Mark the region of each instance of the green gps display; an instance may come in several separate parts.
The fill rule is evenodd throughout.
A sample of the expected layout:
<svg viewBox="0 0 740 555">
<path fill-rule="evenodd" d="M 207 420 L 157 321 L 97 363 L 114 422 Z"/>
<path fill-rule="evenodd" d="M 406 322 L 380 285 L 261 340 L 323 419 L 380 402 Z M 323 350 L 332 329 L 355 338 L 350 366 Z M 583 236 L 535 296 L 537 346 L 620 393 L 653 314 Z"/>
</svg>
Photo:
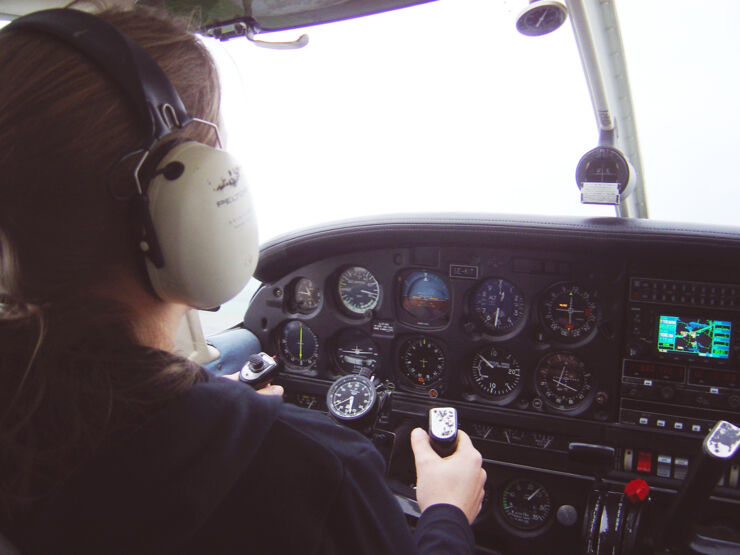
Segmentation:
<svg viewBox="0 0 740 555">
<path fill-rule="evenodd" d="M 660 353 L 676 353 L 693 355 L 703 357 L 725 359 L 729 358 L 732 323 L 728 321 L 701 319 L 691 319 L 678 316 L 661 315 L 659 321 L 657 348 Z"/>
</svg>

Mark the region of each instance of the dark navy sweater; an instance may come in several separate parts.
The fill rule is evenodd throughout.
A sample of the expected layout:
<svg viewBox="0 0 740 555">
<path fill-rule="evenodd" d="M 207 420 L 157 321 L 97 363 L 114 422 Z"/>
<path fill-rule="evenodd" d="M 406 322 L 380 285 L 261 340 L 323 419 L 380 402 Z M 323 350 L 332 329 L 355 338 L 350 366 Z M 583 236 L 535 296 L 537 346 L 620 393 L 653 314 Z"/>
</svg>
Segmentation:
<svg viewBox="0 0 740 555">
<path fill-rule="evenodd" d="M 245 385 L 217 377 L 200 383 L 152 417 L 145 427 L 126 438 L 107 445 L 52 497 L 32 512 L 18 538 L 23 553 L 192 554 L 272 553 L 329 554 L 472 554 L 474 538 L 461 509 L 448 505 L 437 505 L 425 510 L 412 535 L 400 507 L 385 483 L 383 458 L 365 437 L 330 420 L 326 415 L 284 404 L 279 397 L 258 395 Z"/>
</svg>

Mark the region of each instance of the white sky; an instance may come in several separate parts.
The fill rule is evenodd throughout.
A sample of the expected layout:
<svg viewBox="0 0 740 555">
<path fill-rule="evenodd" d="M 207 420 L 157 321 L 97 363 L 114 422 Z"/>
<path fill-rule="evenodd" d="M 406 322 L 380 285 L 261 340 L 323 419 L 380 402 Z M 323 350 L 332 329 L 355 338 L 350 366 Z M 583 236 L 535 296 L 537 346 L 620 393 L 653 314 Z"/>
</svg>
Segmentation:
<svg viewBox="0 0 740 555">
<path fill-rule="evenodd" d="M 524 0 L 441 0 L 426 5 L 309 29 L 310 45 L 299 51 L 277 51 L 258 48 L 244 40 L 232 40 L 217 50 L 226 59 L 224 108 L 231 148 L 244 157 L 259 212 L 262 240 L 302 226 L 360 215 L 415 211 L 469 211 L 588 215 L 614 215 L 611 207 L 581 206 L 573 175 L 580 156 L 596 145 L 597 131 L 570 22 L 551 35 L 533 38 L 518 35 L 513 24 Z M 738 199 L 735 174 L 731 170 L 740 114 L 737 105 L 740 89 L 734 57 L 740 50 L 740 37 L 731 26 L 740 14 L 740 1 L 624 0 L 617 2 L 631 80 L 651 218 L 733 224 L 732 200 Z M 265 40 L 295 39 L 302 31 L 260 36 Z"/>
</svg>

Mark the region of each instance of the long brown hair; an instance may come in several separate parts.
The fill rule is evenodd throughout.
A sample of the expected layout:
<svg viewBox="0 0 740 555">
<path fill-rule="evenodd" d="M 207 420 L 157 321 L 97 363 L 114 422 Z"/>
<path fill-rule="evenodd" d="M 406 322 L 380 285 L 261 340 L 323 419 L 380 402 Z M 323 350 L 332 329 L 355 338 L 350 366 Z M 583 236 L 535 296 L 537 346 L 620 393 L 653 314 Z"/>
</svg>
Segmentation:
<svg viewBox="0 0 740 555">
<path fill-rule="evenodd" d="M 0 514 L 5 523 L 20 516 L 23 510 L 58 486 L 111 435 L 133 429 L 152 413 L 202 378 L 199 368 L 165 353 L 138 347 L 129 307 L 94 295 L 94 291 L 124 268 L 137 268 L 139 280 L 146 281 L 134 244 L 128 205 L 112 198 L 104 184 L 107 171 L 124 154 L 141 146 L 147 136 L 128 101 L 104 72 L 73 49 L 45 34 L 27 31 L 6 31 L 0 35 L 0 288 Z M 205 47 L 187 30 L 187 22 L 174 20 L 161 11 L 139 6 L 125 10 L 104 10 L 97 14 L 144 48 L 167 74 L 192 116 L 218 122 L 219 89 L 216 69 Z M 190 125 L 180 132 L 184 137 L 214 143 L 207 126 Z M 119 172 L 119 180 L 130 180 L 130 173 Z"/>
</svg>

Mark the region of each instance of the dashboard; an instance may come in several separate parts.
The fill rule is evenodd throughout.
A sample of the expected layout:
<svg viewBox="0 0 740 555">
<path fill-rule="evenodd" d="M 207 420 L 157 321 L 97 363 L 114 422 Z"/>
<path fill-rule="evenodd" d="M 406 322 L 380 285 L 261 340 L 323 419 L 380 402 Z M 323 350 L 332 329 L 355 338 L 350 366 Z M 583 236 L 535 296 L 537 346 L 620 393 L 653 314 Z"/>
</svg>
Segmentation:
<svg viewBox="0 0 740 555">
<path fill-rule="evenodd" d="M 374 441 L 388 463 L 388 481 L 413 516 L 413 463 L 401 440 L 413 426 L 423 425 L 430 406 L 456 407 L 460 424 L 484 456 L 488 479 L 485 506 L 473 528 L 480 553 L 598 552 L 587 537 L 628 482 L 639 477 L 649 483 L 653 514 L 663 514 L 673 503 L 705 435 L 718 419 L 740 424 L 740 232 L 730 229 L 709 230 L 647 221 L 616 219 L 546 219 L 462 215 L 371 219 L 334 224 L 279 238 L 263 247 L 256 275 L 262 282 L 244 317 L 244 327 L 257 336 L 263 350 L 280 359 L 287 402 L 326 412 L 326 392 L 338 377 L 365 371 L 392 392 L 390 406 L 379 419 Z M 731 535 L 740 530 L 740 467 L 728 464 L 699 523 Z M 642 525 L 641 534 L 651 534 L 660 523 Z"/>
</svg>

